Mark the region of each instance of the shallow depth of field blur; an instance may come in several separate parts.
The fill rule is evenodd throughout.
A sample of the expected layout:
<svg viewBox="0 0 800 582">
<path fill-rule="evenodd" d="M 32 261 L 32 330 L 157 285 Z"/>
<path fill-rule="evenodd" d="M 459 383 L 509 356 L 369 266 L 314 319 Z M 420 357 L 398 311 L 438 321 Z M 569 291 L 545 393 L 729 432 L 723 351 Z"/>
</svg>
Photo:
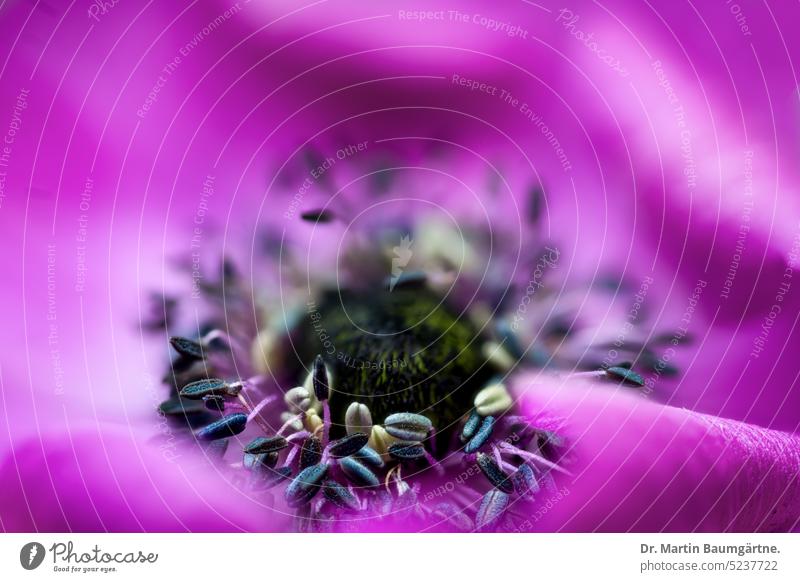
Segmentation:
<svg viewBox="0 0 800 582">
<path fill-rule="evenodd" d="M 313 315 L 322 289 L 363 292 L 374 281 L 388 281 L 387 293 L 415 272 L 475 330 L 476 351 L 500 366 L 518 413 L 563 428 L 568 471 L 555 480 L 548 507 L 521 508 L 505 529 L 527 531 L 793 530 L 797 529 L 800 403 L 797 323 L 800 316 L 800 105 L 797 74 L 799 6 L 787 3 L 595 2 L 402 2 L 213 0 L 205 2 L 5 2 L 0 9 L 0 206 L 3 266 L 0 380 L 0 530 L 291 531 L 291 516 L 275 502 L 248 493 L 241 480 L 207 459 L 188 429 L 157 411 L 175 387 L 163 380 L 174 354 L 168 336 L 197 336 L 209 320 L 244 343 L 245 371 L 234 361 L 232 376 L 263 374 L 277 396 L 302 383 L 314 354 L 330 348 Z M 262 356 L 263 329 L 288 330 L 298 311 L 312 329 L 300 344 Z M 592 372 L 625 363 L 642 376 L 642 387 L 593 382 Z M 420 503 L 443 501 L 453 483 L 444 478 L 419 490 Z M 511 361 L 485 351 L 512 334 Z M 350 529 L 402 531 L 403 523 L 367 522 Z M 246 294 L 212 289 L 234 275 Z M 447 415 L 458 428 L 473 402 Z M 702 424 L 720 432 L 712 440 L 700 435 Z"/>
</svg>

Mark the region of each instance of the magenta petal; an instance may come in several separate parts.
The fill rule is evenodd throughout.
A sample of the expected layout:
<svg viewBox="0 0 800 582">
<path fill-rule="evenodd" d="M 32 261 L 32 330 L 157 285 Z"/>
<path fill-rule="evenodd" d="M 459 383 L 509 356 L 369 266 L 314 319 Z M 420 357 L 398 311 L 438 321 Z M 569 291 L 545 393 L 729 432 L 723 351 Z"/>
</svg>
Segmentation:
<svg viewBox="0 0 800 582">
<path fill-rule="evenodd" d="M 576 383 L 531 386 L 530 377 L 515 384 L 523 407 L 536 422 L 558 429 L 565 439 L 567 449 L 563 464 L 572 474 L 555 478 L 558 489 L 529 520 L 531 529 L 552 531 L 789 531 L 796 528 L 800 514 L 800 439 L 795 435 L 656 404 L 626 389 Z"/>
<path fill-rule="evenodd" d="M 71 433 L 46 435 L 40 440 L 33 438 L 16 447 L 0 464 L 0 522 L 6 531 L 33 531 L 212 532 L 252 530 L 287 530 L 288 518 L 245 497 L 206 461 L 192 463 L 188 457 L 179 457 L 177 451 L 135 441 L 127 432 L 102 426 L 102 433 L 89 429 Z"/>
</svg>

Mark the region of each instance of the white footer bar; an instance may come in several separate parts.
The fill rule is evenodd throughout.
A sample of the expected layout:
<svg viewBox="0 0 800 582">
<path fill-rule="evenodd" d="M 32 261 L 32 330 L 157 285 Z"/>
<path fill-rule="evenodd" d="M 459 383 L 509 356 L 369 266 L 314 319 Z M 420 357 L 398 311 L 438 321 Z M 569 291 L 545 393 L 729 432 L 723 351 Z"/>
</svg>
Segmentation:
<svg viewBox="0 0 800 582">
<path fill-rule="evenodd" d="M 640 580 L 800 580 L 800 536 L 793 534 L 565 534 L 445 535 L 345 534 L 323 535 L 295 534 L 0 534 L 0 580 L 123 580 L 172 579 L 181 582 L 192 580 L 213 580 L 223 582 L 293 580 L 315 582 L 328 582 L 372 580 L 379 582 L 441 581 L 445 582 L 518 580 L 522 581 L 587 579 Z"/>
</svg>

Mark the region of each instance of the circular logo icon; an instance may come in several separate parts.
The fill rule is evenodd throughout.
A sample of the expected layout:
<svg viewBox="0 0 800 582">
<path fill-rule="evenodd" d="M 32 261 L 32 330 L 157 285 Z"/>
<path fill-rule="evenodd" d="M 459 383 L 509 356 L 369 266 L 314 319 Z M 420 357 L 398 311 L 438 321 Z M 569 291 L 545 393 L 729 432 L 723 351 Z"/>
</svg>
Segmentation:
<svg viewBox="0 0 800 582">
<path fill-rule="evenodd" d="M 44 559 L 46 551 L 43 545 L 37 542 L 30 542 L 23 546 L 20 552 L 20 562 L 23 568 L 27 570 L 32 570 L 40 566 Z"/>
</svg>

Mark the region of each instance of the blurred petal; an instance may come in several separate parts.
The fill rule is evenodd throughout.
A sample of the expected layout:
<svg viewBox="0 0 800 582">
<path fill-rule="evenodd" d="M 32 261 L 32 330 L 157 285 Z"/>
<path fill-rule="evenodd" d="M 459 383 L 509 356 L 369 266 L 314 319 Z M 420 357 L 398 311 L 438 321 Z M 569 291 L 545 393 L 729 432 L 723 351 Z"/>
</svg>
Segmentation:
<svg viewBox="0 0 800 582">
<path fill-rule="evenodd" d="M 597 302 L 592 287 L 609 271 L 630 282 L 654 277 L 640 321 L 643 334 L 668 333 L 683 323 L 694 285 L 706 284 L 687 325 L 696 342 L 674 355 L 677 379 L 655 378 L 653 400 L 796 432 L 800 405 L 797 323 L 800 297 L 783 289 L 796 265 L 798 205 L 796 35 L 783 36 L 779 23 L 797 21 L 798 6 L 748 7 L 747 22 L 760 34 L 743 37 L 726 5 L 634 7 L 629 3 L 575 2 L 576 27 L 567 28 L 556 10 L 533 3 L 477 3 L 461 22 L 438 0 L 427 6 L 443 15 L 423 22 L 384 5 L 351 1 L 240 3 L 214 1 L 189 6 L 116 4 L 94 20 L 80 8 L 61 10 L 42 3 L 12 3 L 1 16 L 8 30 L 0 109 L 20 117 L 1 208 L 22 218 L 7 221 L 5 252 L 17 261 L 7 270 L 0 347 L 12 356 L 3 363 L 3 419 L 14 438 L 3 444 L 2 525 L 8 529 L 232 530 L 289 528 L 281 513 L 252 505 L 215 468 L 170 463 L 146 436 L 162 393 L 154 378 L 166 356 L 166 342 L 143 340 L 136 325 L 146 316 L 139 289 L 190 294 L 187 282 L 175 282 L 173 256 L 216 268 L 222 253 L 243 259 L 252 288 L 283 300 L 286 271 L 258 254 L 263 232 L 309 258 L 306 272 L 338 275 L 339 244 L 350 235 L 341 224 L 323 233 L 284 214 L 297 196 L 302 211 L 327 202 L 349 222 L 384 196 L 398 203 L 377 221 L 401 229 L 420 217 L 409 197 L 446 209 L 455 225 L 481 234 L 467 242 L 494 255 L 471 266 L 495 288 L 529 279 L 531 241 L 553 240 L 560 250 L 559 283 L 582 286 L 576 293 L 560 289 L 555 309 L 571 302 L 586 341 L 617 337 L 630 311 L 628 294 Z M 594 389 L 532 389 L 524 400 L 543 421 L 563 417 L 580 478 L 566 488 L 569 494 L 535 523 L 543 529 L 789 529 L 796 516 L 796 437 Z M 369 143 L 365 153 L 348 158 L 303 191 L 315 155 L 325 157 L 352 143 Z M 546 191 L 543 225 L 529 225 L 522 216 L 532 184 Z M 626 77 L 609 67 L 576 31 L 625 63 Z M 475 15 L 524 29 L 526 38 L 491 29 Z M 403 178 L 383 190 L 367 179 L 386 170 Z M 750 179 L 755 205 L 746 219 L 744 189 Z M 483 279 L 453 292 L 469 300 Z M 412 528 L 401 518 L 375 528 Z M 103 423 L 128 422 L 128 434 Z M 187 329 L 201 316 L 189 306 Z M 541 329 L 531 316 L 531 337 Z"/>
<path fill-rule="evenodd" d="M 283 531 L 288 528 L 288 518 L 246 497 L 222 474 L 206 461 L 191 463 L 174 444 L 166 443 L 159 446 L 141 442 L 131 433 L 109 426 L 84 428 L 69 434 L 50 434 L 20 444 L 2 460 L 0 467 L 0 522 L 6 531 L 77 531 L 172 532 Z"/>
<path fill-rule="evenodd" d="M 572 475 L 555 477 L 560 491 L 552 494 L 551 509 L 532 515 L 530 528 L 547 531 L 791 531 L 800 519 L 800 438 L 794 435 L 657 404 L 634 394 L 627 388 L 612 388 L 575 382 L 541 384 L 529 377 L 519 379 L 515 386 L 525 410 L 533 419 L 533 425 L 549 425 L 567 440 L 563 464 Z"/>
</svg>

